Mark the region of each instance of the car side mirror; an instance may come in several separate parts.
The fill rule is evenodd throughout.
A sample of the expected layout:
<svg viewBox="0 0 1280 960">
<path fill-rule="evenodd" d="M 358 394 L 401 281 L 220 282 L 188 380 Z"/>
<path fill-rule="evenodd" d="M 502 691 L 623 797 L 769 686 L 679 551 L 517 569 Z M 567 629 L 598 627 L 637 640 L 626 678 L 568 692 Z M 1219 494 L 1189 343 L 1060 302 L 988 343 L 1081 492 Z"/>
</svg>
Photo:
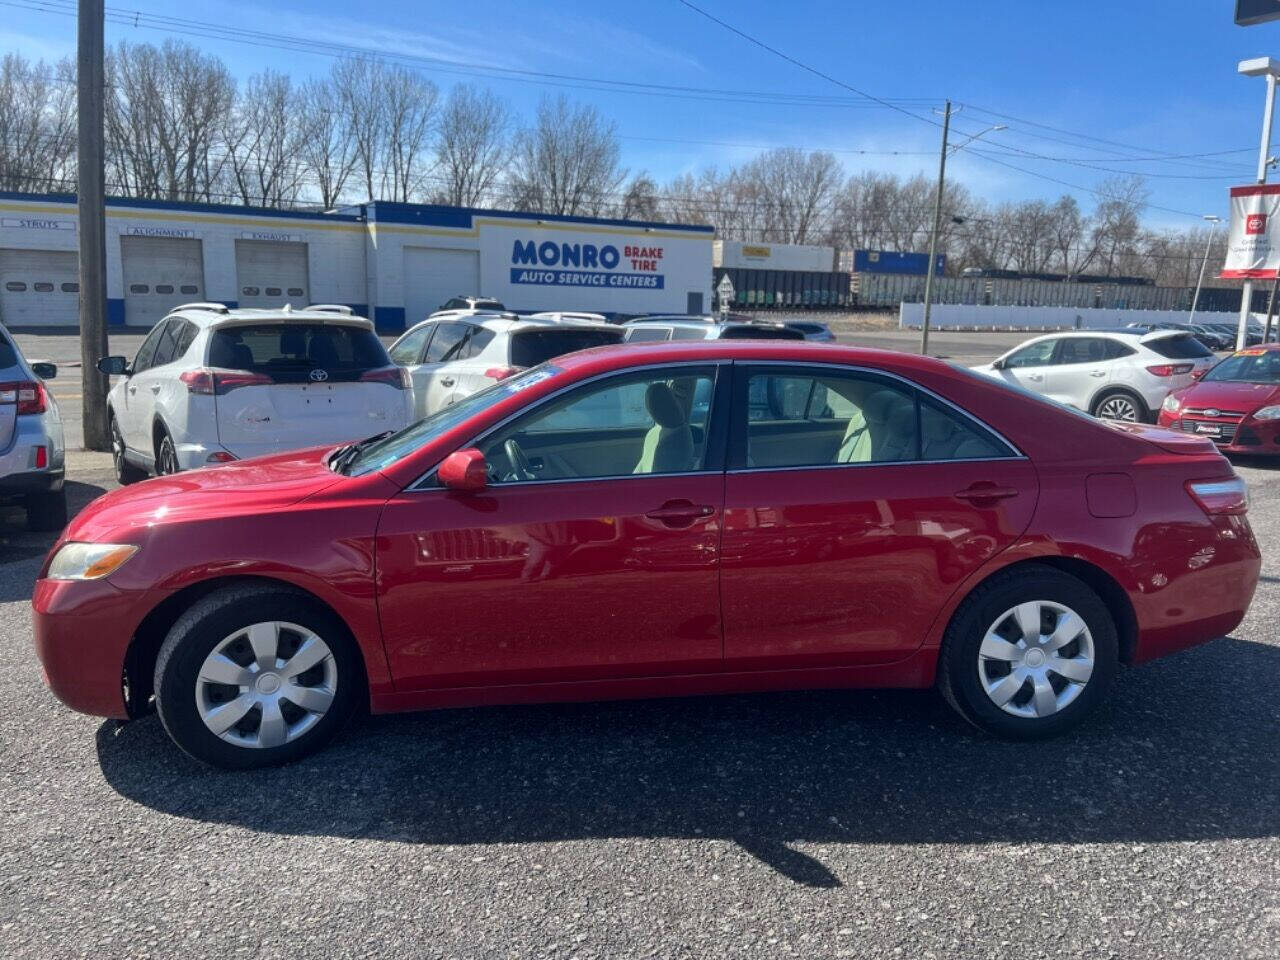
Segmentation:
<svg viewBox="0 0 1280 960">
<path fill-rule="evenodd" d="M 102 373 L 109 375 L 123 375 L 128 373 L 128 362 L 126 357 L 113 355 L 99 359 L 96 363 L 96 368 Z"/>
<path fill-rule="evenodd" d="M 30 365 L 35 375 L 42 380 L 50 380 L 55 378 L 57 374 L 57 368 L 56 364 L 49 362 L 34 362 Z"/>
<path fill-rule="evenodd" d="M 441 484 L 448 489 L 464 492 L 479 492 L 488 485 L 488 465 L 482 452 L 476 447 L 453 452 L 442 462 L 437 472 L 437 476 Z"/>
<path fill-rule="evenodd" d="M 992 369 L 999 370 L 1004 370 L 1007 366 L 1007 361 L 1003 359 L 996 359 L 991 365 Z"/>
</svg>

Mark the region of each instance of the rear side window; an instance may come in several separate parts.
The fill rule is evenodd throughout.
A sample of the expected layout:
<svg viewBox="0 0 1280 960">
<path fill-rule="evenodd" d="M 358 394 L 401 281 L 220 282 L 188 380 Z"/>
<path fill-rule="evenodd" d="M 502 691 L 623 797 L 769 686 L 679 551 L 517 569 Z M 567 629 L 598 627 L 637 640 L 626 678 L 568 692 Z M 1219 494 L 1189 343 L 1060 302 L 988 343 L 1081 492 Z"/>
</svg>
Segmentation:
<svg viewBox="0 0 1280 960">
<path fill-rule="evenodd" d="M 187 321 L 182 321 L 182 329 L 177 339 L 173 357 L 175 360 L 184 356 L 194 341 L 198 331 L 195 325 Z"/>
<path fill-rule="evenodd" d="M 1162 357 L 1169 359 L 1196 359 L 1208 357 L 1213 357 L 1213 353 L 1190 334 L 1184 334 L 1171 337 L 1164 337 L 1144 342 L 1145 346 Z"/>
<path fill-rule="evenodd" d="M 424 362 L 433 363 L 444 362 L 456 359 L 463 346 L 466 337 L 470 329 L 470 325 L 458 323 L 440 323 L 428 349 Z"/>
<path fill-rule="evenodd" d="M 359 326 L 334 324 L 265 323 L 251 325 L 223 327 L 215 330 L 210 340 L 209 359 L 210 366 L 264 373 L 279 382 L 305 382 L 313 369 L 323 369 L 328 375 L 328 380 L 354 380 L 367 370 L 388 366 L 390 362 L 384 347 L 372 331 Z"/>
<path fill-rule="evenodd" d="M 528 330 L 512 335 L 510 345 L 510 362 L 513 366 L 532 367 L 551 359 L 573 352 L 620 342 L 622 331 L 604 330 L 551 329 L 547 330 Z"/>
<path fill-rule="evenodd" d="M 647 342 L 666 341 L 672 334 L 672 328 L 668 327 L 646 326 L 637 326 L 629 329 L 626 334 L 626 341 L 631 342 Z"/>
<path fill-rule="evenodd" d="M 151 366 L 156 367 L 164 365 L 174 360 L 177 339 L 180 334 L 183 321 L 175 319 L 166 322 L 163 332 L 159 340 Z"/>
<path fill-rule="evenodd" d="M 493 331 L 482 328 L 474 328 L 468 338 L 460 359 L 471 358 L 479 355 L 492 341 L 495 335 Z"/>
<path fill-rule="evenodd" d="M 804 340 L 804 335 L 797 329 L 786 327 L 771 327 L 748 325 L 733 325 L 723 327 L 719 339 L 758 339 L 781 340 Z"/>
</svg>

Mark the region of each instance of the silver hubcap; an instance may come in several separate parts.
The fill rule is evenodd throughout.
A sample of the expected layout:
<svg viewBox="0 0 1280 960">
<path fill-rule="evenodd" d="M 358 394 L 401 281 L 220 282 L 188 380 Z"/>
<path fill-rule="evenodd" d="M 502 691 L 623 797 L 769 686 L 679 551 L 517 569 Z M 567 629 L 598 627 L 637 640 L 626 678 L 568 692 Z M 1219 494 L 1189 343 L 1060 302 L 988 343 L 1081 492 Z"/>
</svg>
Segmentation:
<svg viewBox="0 0 1280 960">
<path fill-rule="evenodd" d="M 1093 673 L 1095 652 L 1092 637 L 1083 619 L 1068 607 L 1052 601 L 1029 601 L 1005 611 L 988 629 L 980 647 L 977 666 L 979 679 L 990 700 L 1007 713 L 1023 718 L 1039 718 L 1053 715 L 1066 707 L 1081 694 Z"/>
<path fill-rule="evenodd" d="M 262 622 L 239 629 L 219 642 L 203 662 L 195 687 L 196 706 L 206 727 L 220 738 L 241 747 L 268 748 L 281 746 L 305 734 L 326 714 L 334 699 L 337 682 L 337 666 L 329 646 L 317 635 L 300 625 L 284 622 Z"/>
<path fill-rule="evenodd" d="M 1126 421 L 1134 421 L 1138 419 L 1136 406 L 1131 399 L 1119 396 L 1109 398 L 1103 403 L 1098 414 L 1103 418 L 1114 419 Z"/>
</svg>

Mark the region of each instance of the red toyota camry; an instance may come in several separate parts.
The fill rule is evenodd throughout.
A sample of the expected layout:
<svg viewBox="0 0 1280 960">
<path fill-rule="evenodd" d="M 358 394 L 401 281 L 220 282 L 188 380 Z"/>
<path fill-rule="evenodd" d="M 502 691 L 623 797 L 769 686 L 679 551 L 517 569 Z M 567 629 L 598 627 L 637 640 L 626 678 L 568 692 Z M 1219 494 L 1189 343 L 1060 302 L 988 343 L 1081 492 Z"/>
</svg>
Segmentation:
<svg viewBox="0 0 1280 960">
<path fill-rule="evenodd" d="M 967 720 L 998 735 L 1032 739 L 1071 729 L 1106 696 L 1118 665 L 1148 660 L 1225 634 L 1243 619 L 1259 575 L 1259 550 L 1246 519 L 1245 486 L 1208 439 L 1151 427 L 1104 423 L 930 358 L 801 342 L 715 342 L 607 348 L 567 356 L 510 377 L 393 435 L 159 478 L 105 495 L 78 516 L 52 550 L 34 591 L 36 646 L 52 691 L 74 709 L 110 717 L 137 716 L 153 703 L 173 740 L 194 757 L 231 768 L 292 761 L 324 744 L 358 706 L 385 711 L 480 704 L 660 696 L 810 687 L 936 686 Z"/>
<path fill-rule="evenodd" d="M 1173 392 L 1165 399 L 1159 417 L 1159 425 L 1211 438 L 1223 451 L 1245 454 L 1280 454 L 1280 344 L 1275 343 L 1240 350 L 1211 368 L 1200 381 Z"/>
</svg>

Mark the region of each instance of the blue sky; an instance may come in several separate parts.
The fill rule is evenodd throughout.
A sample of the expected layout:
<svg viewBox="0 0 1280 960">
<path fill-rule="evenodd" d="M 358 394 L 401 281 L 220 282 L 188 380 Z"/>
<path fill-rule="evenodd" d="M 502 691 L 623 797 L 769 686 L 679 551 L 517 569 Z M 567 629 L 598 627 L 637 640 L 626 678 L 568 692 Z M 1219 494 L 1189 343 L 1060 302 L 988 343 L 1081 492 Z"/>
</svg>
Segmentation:
<svg viewBox="0 0 1280 960">
<path fill-rule="evenodd" d="M 1195 220 L 1171 211 L 1225 214 L 1228 184 L 1252 180 L 1263 100 L 1263 81 L 1236 76 L 1239 59 L 1280 52 L 1280 22 L 1247 28 L 1233 26 L 1231 0 L 1122 4 L 1084 0 L 1069 5 L 983 0 L 902 3 L 736 0 L 696 0 L 705 10 L 865 93 L 898 101 L 904 110 L 928 118 L 945 97 L 967 104 L 954 119 L 958 138 L 1002 121 L 1010 128 L 973 145 L 1002 155 L 980 156 L 967 149 L 953 157 L 953 176 L 992 201 L 1074 193 L 1088 209 L 1092 194 L 1043 179 L 1048 177 L 1090 189 L 1115 169 L 1148 174 L 1153 225 L 1182 226 Z M 107 6 L 436 59 L 422 69 L 443 88 L 465 79 L 489 86 L 527 115 L 544 93 L 563 90 L 616 120 L 627 166 L 663 179 L 710 165 L 729 166 L 775 144 L 832 149 L 850 169 L 879 169 L 905 174 L 936 169 L 938 127 L 864 101 L 729 33 L 674 0 L 528 2 L 403 0 L 357 5 L 337 0 L 231 0 L 131 0 L 133 7 Z M 694 91 L 677 97 L 556 86 L 508 77 L 467 77 L 476 65 L 649 84 L 833 98 L 809 104 L 762 102 L 752 97 L 714 100 Z M 2 3 L 0 7 L 0 50 L 53 59 L 74 51 L 75 18 Z M 219 56 L 241 77 L 268 65 L 300 77 L 329 69 L 329 56 L 279 50 L 197 35 L 184 38 Z M 158 42 L 170 34 L 129 24 L 108 23 L 108 43 L 125 38 Z M 1148 159 L 1162 154 L 1222 154 L 1175 161 Z M 1077 133 L 1112 141 L 1123 146 L 1081 139 Z"/>
</svg>

